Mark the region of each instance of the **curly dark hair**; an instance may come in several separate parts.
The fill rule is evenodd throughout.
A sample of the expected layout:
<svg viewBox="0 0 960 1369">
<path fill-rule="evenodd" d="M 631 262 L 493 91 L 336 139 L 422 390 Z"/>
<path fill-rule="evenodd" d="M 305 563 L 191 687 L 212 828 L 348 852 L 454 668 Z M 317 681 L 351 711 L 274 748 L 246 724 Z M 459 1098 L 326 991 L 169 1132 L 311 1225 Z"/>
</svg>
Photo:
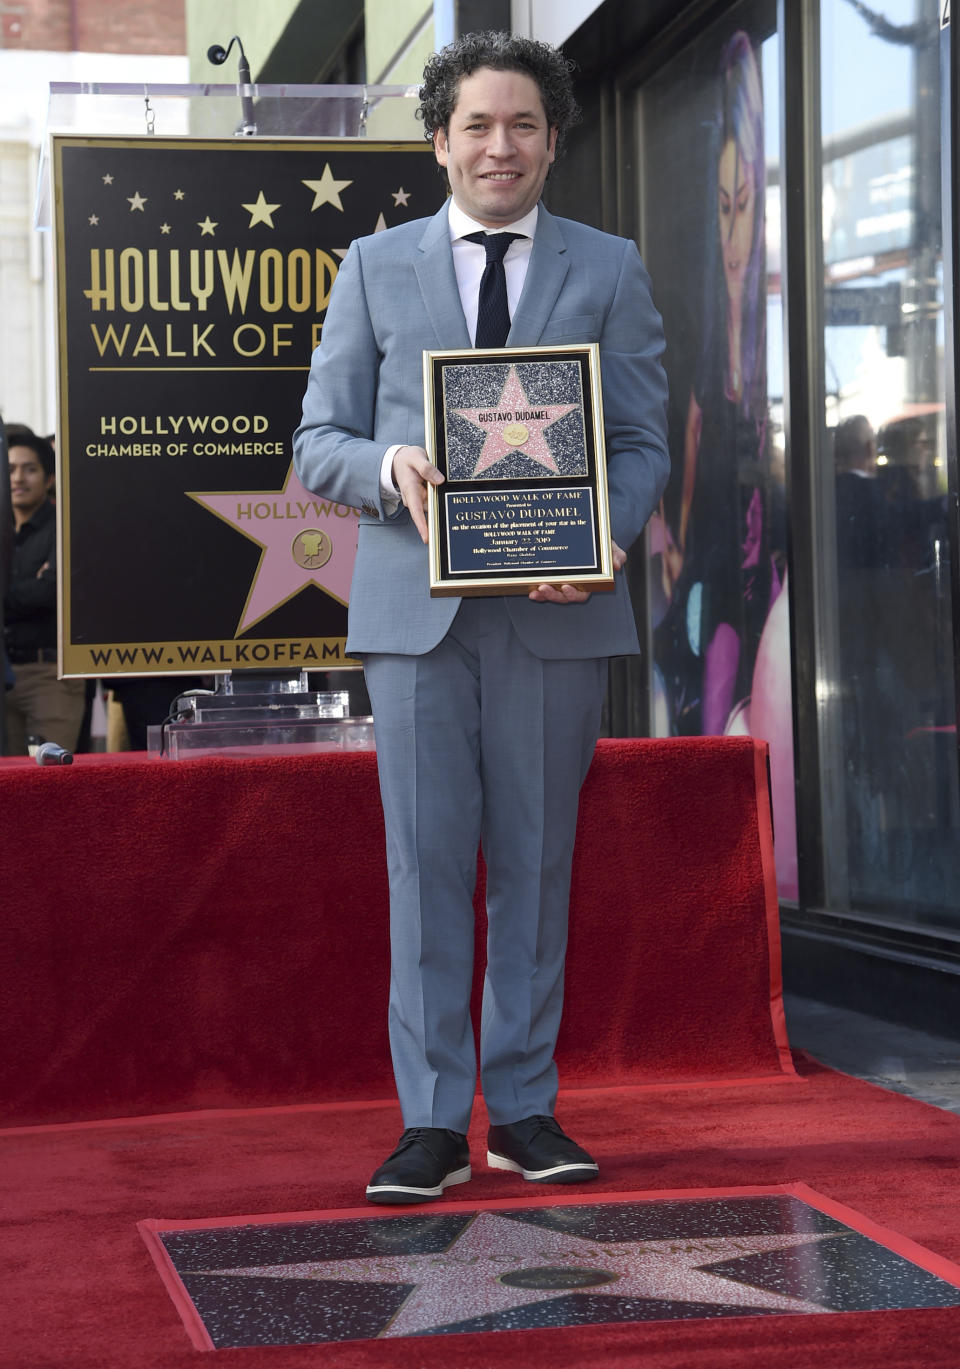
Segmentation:
<svg viewBox="0 0 960 1369">
<path fill-rule="evenodd" d="M 557 48 L 543 42 L 504 32 L 491 30 L 465 34 L 430 57 L 424 69 L 418 115 L 424 122 L 426 139 L 431 142 L 437 128 L 446 131 L 458 96 L 460 80 L 481 68 L 503 71 L 515 71 L 531 77 L 539 88 L 549 126 L 557 129 L 557 156 L 561 151 L 566 131 L 580 121 L 581 111 L 573 95 L 572 74 L 574 67 Z"/>
</svg>

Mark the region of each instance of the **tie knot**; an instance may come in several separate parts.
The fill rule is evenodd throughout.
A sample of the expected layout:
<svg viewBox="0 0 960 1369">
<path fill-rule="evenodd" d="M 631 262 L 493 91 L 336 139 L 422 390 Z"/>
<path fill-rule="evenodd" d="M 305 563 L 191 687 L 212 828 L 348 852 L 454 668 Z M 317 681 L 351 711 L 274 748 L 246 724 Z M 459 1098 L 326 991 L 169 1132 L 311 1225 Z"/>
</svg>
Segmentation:
<svg viewBox="0 0 960 1369">
<path fill-rule="evenodd" d="M 490 234 L 483 232 L 476 232 L 465 235 L 466 240 L 480 244 L 484 247 L 487 263 L 492 263 L 502 262 L 511 242 L 525 236 L 520 234 L 505 232 Z"/>
</svg>

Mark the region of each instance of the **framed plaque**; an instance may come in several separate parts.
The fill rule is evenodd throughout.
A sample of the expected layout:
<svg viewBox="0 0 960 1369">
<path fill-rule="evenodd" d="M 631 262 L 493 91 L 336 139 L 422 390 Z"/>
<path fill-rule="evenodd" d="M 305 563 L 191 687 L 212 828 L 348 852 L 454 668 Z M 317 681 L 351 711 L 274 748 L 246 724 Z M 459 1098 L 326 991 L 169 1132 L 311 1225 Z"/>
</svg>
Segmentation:
<svg viewBox="0 0 960 1369">
<path fill-rule="evenodd" d="M 427 451 L 446 480 L 428 491 L 430 590 L 431 596 L 527 594 L 541 584 L 570 584 L 589 591 L 613 589 L 613 575 L 598 350 L 596 343 L 567 346 L 424 352 L 424 379 Z"/>
</svg>

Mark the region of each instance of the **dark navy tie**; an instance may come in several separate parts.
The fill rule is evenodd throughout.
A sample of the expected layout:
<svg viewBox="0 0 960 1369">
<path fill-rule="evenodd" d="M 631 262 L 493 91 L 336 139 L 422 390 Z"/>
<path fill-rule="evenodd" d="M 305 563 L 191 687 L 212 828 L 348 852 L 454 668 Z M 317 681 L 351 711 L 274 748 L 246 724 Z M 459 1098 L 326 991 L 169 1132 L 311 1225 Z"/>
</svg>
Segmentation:
<svg viewBox="0 0 960 1369">
<path fill-rule="evenodd" d="M 467 240 L 481 244 L 485 248 L 486 262 L 480 283 L 478 301 L 478 313 L 475 343 L 476 348 L 496 348 L 505 346 L 510 327 L 506 282 L 503 260 L 510 243 L 524 235 L 504 232 L 495 234 L 477 232 L 465 235 Z"/>
</svg>

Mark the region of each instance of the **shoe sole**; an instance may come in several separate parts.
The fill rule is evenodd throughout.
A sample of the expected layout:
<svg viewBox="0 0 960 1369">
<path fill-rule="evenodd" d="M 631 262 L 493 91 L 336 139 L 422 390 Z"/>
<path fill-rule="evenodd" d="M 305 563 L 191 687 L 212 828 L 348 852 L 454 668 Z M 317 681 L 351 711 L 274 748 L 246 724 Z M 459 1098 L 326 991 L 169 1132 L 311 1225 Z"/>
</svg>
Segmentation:
<svg viewBox="0 0 960 1369">
<path fill-rule="evenodd" d="M 466 1182 L 472 1177 L 470 1165 L 447 1174 L 438 1186 L 427 1188 L 393 1185 L 366 1186 L 366 1197 L 370 1202 L 388 1204 L 410 1204 L 428 1201 L 441 1197 L 445 1188 Z"/>
<path fill-rule="evenodd" d="M 594 1163 L 567 1163 L 536 1171 L 526 1169 L 519 1163 L 488 1150 L 487 1155 L 487 1163 L 490 1168 L 518 1173 L 529 1182 L 571 1183 L 588 1181 L 599 1176 L 599 1166 Z"/>
</svg>

